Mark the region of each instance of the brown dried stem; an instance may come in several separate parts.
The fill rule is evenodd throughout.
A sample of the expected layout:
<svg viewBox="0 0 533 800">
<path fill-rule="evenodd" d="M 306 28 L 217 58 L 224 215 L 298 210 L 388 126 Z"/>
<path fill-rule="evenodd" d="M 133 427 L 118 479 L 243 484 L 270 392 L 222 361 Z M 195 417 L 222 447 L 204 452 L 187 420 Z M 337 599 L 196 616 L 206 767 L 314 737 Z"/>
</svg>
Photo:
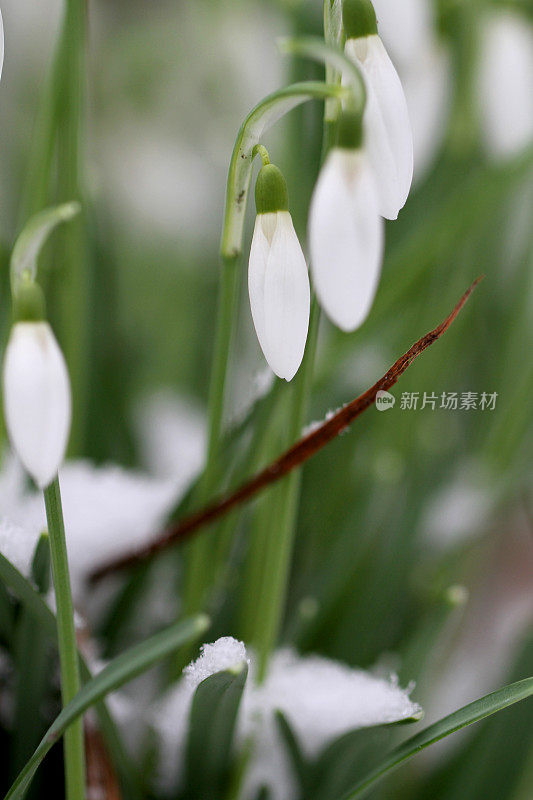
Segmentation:
<svg viewBox="0 0 533 800">
<path fill-rule="evenodd" d="M 183 519 L 146 546 L 113 561 L 95 571 L 91 577 L 93 582 L 107 575 L 132 566 L 152 557 L 161 551 L 190 537 L 204 527 L 220 518 L 233 509 L 249 500 L 260 492 L 303 464 L 350 426 L 353 421 L 373 404 L 379 391 L 386 391 L 394 386 L 416 357 L 435 342 L 451 325 L 482 278 L 481 275 L 467 290 L 447 318 L 439 325 L 420 339 L 402 356 L 398 359 L 382 378 L 363 394 L 342 408 L 337 413 L 295 444 L 277 459 L 229 495 L 215 500 L 204 508 Z"/>
</svg>

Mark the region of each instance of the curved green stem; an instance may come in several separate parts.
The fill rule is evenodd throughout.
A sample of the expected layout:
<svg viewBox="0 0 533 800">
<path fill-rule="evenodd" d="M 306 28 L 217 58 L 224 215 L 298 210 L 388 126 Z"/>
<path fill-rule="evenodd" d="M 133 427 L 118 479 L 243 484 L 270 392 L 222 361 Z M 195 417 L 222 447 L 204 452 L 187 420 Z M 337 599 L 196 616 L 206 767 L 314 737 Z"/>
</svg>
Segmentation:
<svg viewBox="0 0 533 800">
<path fill-rule="evenodd" d="M 50 547 L 57 612 L 57 626 L 61 674 L 61 688 L 63 707 L 73 699 L 80 689 L 80 673 L 74 621 L 74 610 L 72 600 L 60 490 L 58 477 L 44 491 L 44 495 L 50 540 Z M 85 761 L 83 727 L 82 719 L 78 719 L 65 733 L 64 748 L 66 791 L 67 800 L 85 800 Z"/>
<path fill-rule="evenodd" d="M 229 169 L 221 248 L 222 269 L 215 345 L 208 406 L 208 437 L 206 463 L 198 498 L 198 502 L 205 502 L 215 489 L 217 460 L 222 431 L 222 424 L 230 351 L 238 305 L 239 266 L 243 245 L 244 220 L 254 157 L 258 152 L 263 160 L 269 155 L 259 140 L 268 129 L 292 109 L 309 100 L 343 96 L 347 90 L 319 82 L 304 82 L 288 86 L 266 97 L 249 113 L 239 131 L 234 147 Z M 211 543 L 204 535 L 189 545 L 183 593 L 184 611 L 191 614 L 203 607 L 206 592 L 218 570 Z"/>
<path fill-rule="evenodd" d="M 270 157 L 267 149 L 263 144 L 258 144 L 253 148 L 252 155 L 252 160 L 256 155 L 260 155 L 264 167 L 270 165 Z"/>
<path fill-rule="evenodd" d="M 277 490 L 277 506 L 280 510 L 265 543 L 263 558 L 264 575 L 257 605 L 255 640 L 259 659 L 258 680 L 263 682 L 267 671 L 270 655 L 276 644 L 282 622 L 290 569 L 296 525 L 302 471 L 298 470 L 289 475 Z M 287 441 L 289 445 L 300 436 L 304 423 L 312 383 L 320 319 L 320 309 L 315 296 L 312 303 L 308 339 L 304 359 L 294 383 Z M 325 109 L 321 159 L 323 164 L 336 138 L 336 122 L 329 118 Z"/>
<path fill-rule="evenodd" d="M 268 95 L 246 117 L 237 136 L 230 164 L 227 185 L 226 204 L 221 245 L 221 254 L 223 258 L 235 258 L 241 254 L 242 248 L 244 220 L 252 169 L 253 151 L 265 132 L 290 111 L 302 103 L 312 99 L 325 100 L 329 98 L 340 98 L 349 96 L 350 90 L 339 86 L 310 81 L 293 84 Z"/>
<path fill-rule="evenodd" d="M 346 79 L 351 91 L 344 95 L 346 106 L 361 113 L 364 111 L 367 99 L 367 92 L 364 78 L 358 66 L 347 57 L 341 50 L 317 37 L 299 37 L 295 38 L 282 38 L 277 41 L 280 51 L 289 55 L 306 57 L 324 64 L 328 68 L 333 68 L 338 81 L 342 76 Z M 334 120 L 339 114 L 328 113 L 330 106 L 326 106 L 325 121 Z"/>
</svg>

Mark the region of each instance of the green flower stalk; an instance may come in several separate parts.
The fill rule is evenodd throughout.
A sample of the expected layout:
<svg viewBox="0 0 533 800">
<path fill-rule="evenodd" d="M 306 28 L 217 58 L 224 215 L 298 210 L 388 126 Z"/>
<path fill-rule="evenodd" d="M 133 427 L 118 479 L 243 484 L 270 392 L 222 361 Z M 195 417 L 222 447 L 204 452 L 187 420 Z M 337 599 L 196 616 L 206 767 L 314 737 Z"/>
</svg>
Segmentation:
<svg viewBox="0 0 533 800">
<path fill-rule="evenodd" d="M 62 702 L 67 705 L 79 691 L 80 679 L 74 619 L 60 491 L 57 473 L 64 457 L 70 428 L 71 412 L 70 384 L 65 361 L 51 329 L 45 318 L 44 296 L 39 286 L 26 273 L 17 283 L 14 295 L 14 322 L 6 352 L 3 370 L 4 406 L 7 430 L 13 447 L 29 474 L 43 491 L 49 530 L 51 555 L 57 611 L 57 622 L 61 675 Z M 85 759 L 82 721 L 78 720 L 65 734 L 65 769 L 67 800 L 83 800 L 85 793 Z"/>
</svg>

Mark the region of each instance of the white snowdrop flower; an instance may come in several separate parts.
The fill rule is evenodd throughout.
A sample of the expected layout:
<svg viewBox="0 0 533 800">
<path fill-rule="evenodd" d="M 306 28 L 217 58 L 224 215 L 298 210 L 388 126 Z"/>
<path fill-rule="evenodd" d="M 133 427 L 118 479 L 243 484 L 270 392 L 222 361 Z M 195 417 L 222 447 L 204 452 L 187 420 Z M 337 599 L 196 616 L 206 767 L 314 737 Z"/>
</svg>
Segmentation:
<svg viewBox="0 0 533 800">
<path fill-rule="evenodd" d="M 4 408 L 7 430 L 13 447 L 24 466 L 40 488 L 45 488 L 54 478 L 63 460 L 68 440 L 71 418 L 71 399 L 70 384 L 65 360 L 50 326 L 44 319 L 44 303 L 41 290 L 33 283 L 19 289 L 16 301 L 17 307 L 16 314 L 18 321 L 13 326 L 5 354 L 3 374 Z"/>
<path fill-rule="evenodd" d="M 338 146 L 331 151 L 322 170 L 313 194 L 309 219 L 309 236 L 313 282 L 320 304 L 332 322 L 345 331 L 353 331 L 363 323 L 371 308 L 378 285 L 383 254 L 384 238 L 383 222 L 379 214 L 379 203 L 374 179 L 363 150 Z M 340 127 L 341 145 L 343 133 L 343 117 Z"/>
<path fill-rule="evenodd" d="M 288 210 L 288 199 L 285 181 L 279 169 L 270 163 L 261 168 L 256 185 L 256 201 L 257 213 L 249 260 L 249 293 L 252 315 L 259 342 L 268 364 L 277 376 L 289 381 L 294 377 L 302 361 L 308 332 L 310 309 L 310 288 L 306 262 Z"/>
<path fill-rule="evenodd" d="M 406 99 L 399 77 L 378 33 L 375 13 L 370 0 L 346 0 L 343 9 L 343 19 L 346 36 L 345 54 L 362 70 L 367 90 L 367 104 L 364 116 L 365 142 L 371 166 L 375 176 L 378 191 L 380 212 L 386 219 L 396 219 L 408 196 L 413 178 L 413 139 Z"/>
<path fill-rule="evenodd" d="M 480 68 L 478 72 L 478 84 L 484 135 L 487 148 L 494 157 L 505 158 L 516 154 L 533 142 L 533 26 L 523 15 L 510 11 L 498 11 L 489 15 L 482 29 Z"/>
</svg>

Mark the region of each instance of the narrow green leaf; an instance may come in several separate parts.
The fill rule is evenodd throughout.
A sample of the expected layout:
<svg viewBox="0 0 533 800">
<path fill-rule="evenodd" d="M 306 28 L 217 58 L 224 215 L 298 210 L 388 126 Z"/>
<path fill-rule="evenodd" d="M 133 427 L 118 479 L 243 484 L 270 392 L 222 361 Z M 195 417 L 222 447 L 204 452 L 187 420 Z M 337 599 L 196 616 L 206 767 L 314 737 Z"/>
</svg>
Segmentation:
<svg viewBox="0 0 533 800">
<path fill-rule="evenodd" d="M 298 782 L 303 797 L 307 795 L 307 791 L 310 786 L 310 772 L 311 766 L 308 762 L 295 734 L 292 727 L 283 713 L 279 709 L 275 714 L 276 723 L 282 739 L 285 745 L 286 751 L 292 766 L 294 774 Z"/>
<path fill-rule="evenodd" d="M 383 777 L 424 749 L 451 734 L 481 720 L 531 696 L 533 692 L 533 676 L 502 688 L 460 709 L 435 723 L 400 745 L 374 770 L 347 793 L 342 796 L 342 800 L 354 800 L 365 795 L 370 788 Z"/>
<path fill-rule="evenodd" d="M 37 270 L 37 263 L 40 252 L 49 235 L 61 223 L 70 220 L 81 210 L 78 202 L 71 202 L 43 210 L 29 220 L 16 241 L 11 258 L 11 285 L 12 293 L 16 294 L 17 285 L 24 274 L 28 274 L 32 280 L 36 280 Z"/>
<path fill-rule="evenodd" d="M 390 740 L 393 730 L 407 724 L 418 722 L 424 714 L 420 711 L 412 716 L 395 722 L 367 727 L 346 732 L 328 743 L 312 764 L 312 772 L 305 797 L 314 800 L 335 800 L 368 773 L 369 769 L 378 764 Z"/>
<path fill-rule="evenodd" d="M 35 548 L 31 568 L 32 579 L 40 594 L 45 595 L 48 591 L 50 585 L 51 569 L 51 560 L 49 534 L 45 530 L 41 535 Z"/>
<path fill-rule="evenodd" d="M 4 556 L 0 554 L 0 578 L 3 587 L 8 587 L 23 605 L 26 611 L 32 614 L 52 641 L 56 641 L 57 633 L 55 616 L 36 590 L 24 577 Z M 99 702 L 96 706 L 96 710 L 100 727 L 113 762 L 119 774 L 123 784 L 125 797 L 134 800 L 141 800 L 142 794 L 138 772 L 126 753 L 115 723 L 104 702 Z M 91 680 L 92 675 L 82 656 L 80 654 L 80 666 L 83 680 L 87 682 Z"/>
<path fill-rule="evenodd" d="M 49 682 L 50 666 L 52 654 L 48 632 L 27 608 L 23 607 L 17 619 L 14 653 L 16 682 L 14 696 L 14 714 L 9 779 L 13 780 L 31 755 L 38 744 L 47 726 L 46 721 L 35 711 L 42 708 L 50 688 Z M 39 538 L 35 548 L 31 566 L 31 574 L 34 585 L 41 596 L 46 595 L 50 584 L 50 549 L 48 533 L 44 531 Z"/>
<path fill-rule="evenodd" d="M 206 616 L 201 615 L 176 624 L 160 632 L 149 639 L 133 647 L 113 660 L 95 677 L 86 683 L 74 698 L 62 711 L 48 730 L 32 757 L 20 773 L 4 799 L 22 798 L 30 784 L 38 767 L 55 742 L 59 740 L 69 725 L 73 722 L 89 708 L 111 692 L 116 690 L 153 666 L 176 650 L 186 642 L 197 638 L 207 629 L 209 622 Z"/>
<path fill-rule="evenodd" d="M 312 783 L 306 797 L 313 800 L 335 800 L 368 773 L 369 769 L 378 764 L 382 754 L 389 746 L 393 726 L 384 725 L 350 731 L 331 742 L 321 753 L 313 766 Z"/>
<path fill-rule="evenodd" d="M 232 746 L 238 712 L 248 673 L 247 663 L 242 662 L 232 669 L 219 672 L 204 680 L 197 688 L 192 703 L 185 759 L 186 769 L 186 797 L 196 800 L 219 800 L 223 795 L 226 782 L 228 778 Z"/>
</svg>

